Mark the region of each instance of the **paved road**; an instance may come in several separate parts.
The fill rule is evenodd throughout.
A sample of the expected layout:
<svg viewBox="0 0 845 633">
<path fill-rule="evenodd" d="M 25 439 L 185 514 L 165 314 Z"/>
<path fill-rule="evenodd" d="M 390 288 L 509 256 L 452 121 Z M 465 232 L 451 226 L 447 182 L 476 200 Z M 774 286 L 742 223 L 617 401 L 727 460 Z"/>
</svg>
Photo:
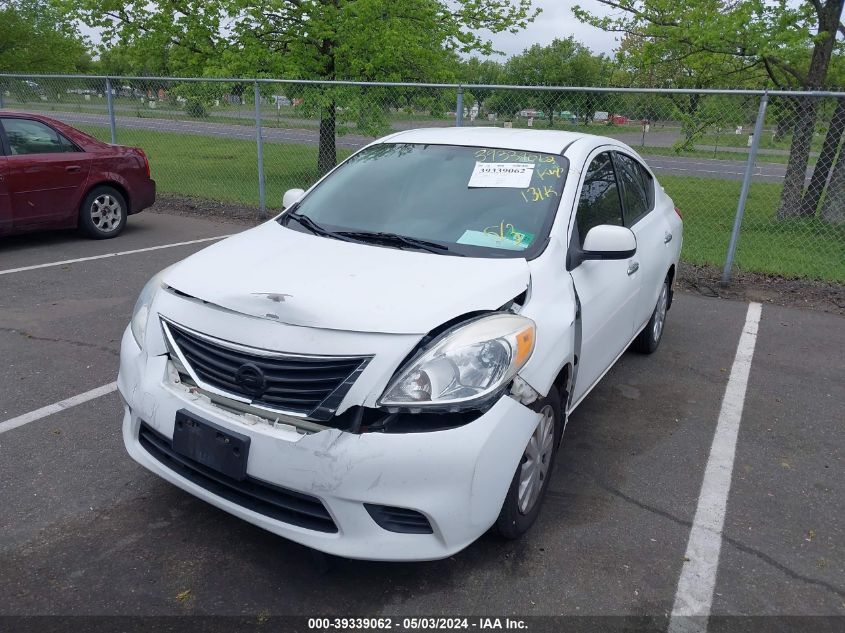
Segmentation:
<svg viewBox="0 0 845 633">
<path fill-rule="evenodd" d="M 309 551 L 231 517 L 154 477 L 127 458 L 120 439 L 121 404 L 114 393 L 0 434 L 0 614 L 231 614 L 263 618 L 283 614 L 475 614 L 648 616 L 659 631 L 671 610 L 720 406 L 746 314 L 746 304 L 678 294 L 660 350 L 651 358 L 627 353 L 571 417 L 543 516 L 524 540 L 506 543 L 490 534 L 446 561 L 398 565 L 337 560 L 327 573 L 314 564 Z M 842 431 L 845 331 L 842 317 L 765 305 L 743 413 L 713 605 L 714 614 L 775 615 L 845 615 L 844 491 L 845 441 Z M 0 422 L 115 380 L 119 341 L 139 289 L 153 273 L 203 246 L 190 245 L 0 275 Z M 243 227 L 216 222 L 148 213 L 132 218 L 123 237 L 95 243 L 64 232 L 0 239 L 0 270 L 227 234 Z"/>
<path fill-rule="evenodd" d="M 140 129 L 205 135 L 247 140 L 255 140 L 255 131 L 250 126 L 194 121 L 117 116 L 118 138 L 120 129 Z M 648 163 L 659 173 L 731 180 L 742 180 L 747 162 L 740 160 L 723 160 L 681 157 L 649 156 Z M 316 145 L 318 141 L 318 131 L 311 129 L 264 127 L 262 133 L 266 142 Z M 83 124 L 107 126 L 109 121 L 106 115 L 71 112 L 50 112 L 51 116 L 73 125 Z M 755 167 L 754 182 L 781 182 L 785 173 L 785 164 L 760 163 Z M 338 137 L 337 142 L 338 148 L 357 149 L 372 141 L 372 137 L 349 134 Z M 415 122 L 408 122 L 403 126 L 408 129 L 420 124 Z M 631 143 L 636 147 L 640 139 L 632 139 Z M 397 129 L 405 129 L 398 122 Z"/>
<path fill-rule="evenodd" d="M 644 138 L 649 147 L 672 147 L 680 138 L 682 130 L 679 124 L 662 125 L 654 124 Z M 643 142 L 643 135 L 637 126 L 631 126 L 608 128 L 594 123 L 591 127 L 584 127 L 585 131 L 594 133 L 605 132 L 634 147 L 639 147 Z M 298 117 L 283 116 L 270 105 L 263 105 L 261 118 L 265 121 L 284 122 L 286 126 L 317 129 L 319 122 L 314 119 L 305 119 Z M 394 120 L 391 124 L 392 129 L 399 130 L 417 127 L 445 127 L 454 125 L 454 116 L 448 118 L 404 120 Z M 238 107 L 232 106 L 225 109 L 212 109 L 211 114 L 216 117 L 254 122 L 255 114 L 252 105 L 243 105 Z M 186 117 L 184 109 L 175 109 L 167 103 L 161 104 L 155 109 L 143 109 L 145 117 L 173 119 Z M 106 116 L 107 111 L 105 103 L 100 104 L 80 105 L 74 106 L 73 112 Z M 48 114 L 56 107 L 45 104 L 28 104 L 11 103 L 7 101 L 6 108 L 28 110 L 34 108 Z M 132 117 L 140 110 L 137 106 L 119 102 L 113 107 L 118 114 L 125 113 Z M 776 155 L 785 156 L 789 154 L 789 149 L 759 148 L 758 153 L 762 155 Z M 747 154 L 747 147 L 740 147 L 717 144 L 718 151 Z M 486 118 L 472 120 L 468 117 L 464 119 L 464 126 L 482 126 L 490 124 Z M 714 145 L 697 144 L 696 149 L 703 151 L 714 151 Z M 744 144 L 752 129 L 746 128 L 740 136 Z M 725 141 L 735 135 L 724 132 L 720 138 Z M 537 129 L 544 129 L 545 123 L 541 120 L 537 125 Z M 771 135 L 774 131 L 764 129 L 764 134 Z M 810 156 L 818 156 L 818 152 L 813 151 Z M 349 125 L 354 128 L 353 122 Z"/>
</svg>

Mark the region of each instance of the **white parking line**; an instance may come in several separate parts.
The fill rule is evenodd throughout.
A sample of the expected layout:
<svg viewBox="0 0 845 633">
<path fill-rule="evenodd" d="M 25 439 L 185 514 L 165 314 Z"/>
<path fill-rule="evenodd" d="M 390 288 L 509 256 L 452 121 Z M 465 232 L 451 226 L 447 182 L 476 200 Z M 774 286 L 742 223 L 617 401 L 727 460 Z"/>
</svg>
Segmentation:
<svg viewBox="0 0 845 633">
<path fill-rule="evenodd" d="M 0 434 L 75 406 L 111 393 L 117 389 L 117 382 L 112 382 L 88 391 L 7 420 L 0 423 Z"/>
<path fill-rule="evenodd" d="M 125 251 L 92 256 L 60 261 L 22 267 L 2 270 L 0 270 L 0 275 L 10 274 L 15 273 L 38 269 L 58 266 L 88 261 L 121 256 L 135 254 L 145 252 L 194 244 L 224 239 L 231 235 L 224 235 L 214 237 L 204 238 L 188 241 L 155 246 Z"/>
<path fill-rule="evenodd" d="M 668 633 L 706 632 L 717 574 L 727 502 L 730 490 L 737 439 L 762 309 L 761 303 L 750 303 L 727 385 L 707 463 L 671 616 Z"/>
</svg>

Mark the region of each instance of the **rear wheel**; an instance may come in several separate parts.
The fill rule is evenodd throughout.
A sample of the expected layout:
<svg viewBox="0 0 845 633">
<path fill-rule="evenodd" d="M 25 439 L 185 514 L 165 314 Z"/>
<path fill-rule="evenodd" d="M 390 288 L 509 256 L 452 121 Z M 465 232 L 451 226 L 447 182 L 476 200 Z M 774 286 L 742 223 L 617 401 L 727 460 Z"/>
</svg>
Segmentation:
<svg viewBox="0 0 845 633">
<path fill-rule="evenodd" d="M 663 283 L 653 314 L 645 327 L 635 339 L 632 345 L 632 349 L 640 353 L 651 354 L 657 349 L 661 340 L 669 303 L 669 295 L 670 291 L 668 278 Z"/>
<path fill-rule="evenodd" d="M 536 520 L 545 497 L 562 431 L 560 396 L 553 388 L 549 395 L 540 402 L 537 425 L 527 445 L 513 478 L 495 526 L 497 532 L 505 538 L 516 539 L 526 532 Z"/>
<path fill-rule="evenodd" d="M 125 227 L 128 214 L 128 206 L 125 199 L 121 193 L 112 187 L 106 186 L 98 186 L 93 189 L 84 200 L 80 209 L 80 219 L 79 226 L 88 236 L 97 239 L 107 239 L 115 237 L 120 234 Z"/>
</svg>

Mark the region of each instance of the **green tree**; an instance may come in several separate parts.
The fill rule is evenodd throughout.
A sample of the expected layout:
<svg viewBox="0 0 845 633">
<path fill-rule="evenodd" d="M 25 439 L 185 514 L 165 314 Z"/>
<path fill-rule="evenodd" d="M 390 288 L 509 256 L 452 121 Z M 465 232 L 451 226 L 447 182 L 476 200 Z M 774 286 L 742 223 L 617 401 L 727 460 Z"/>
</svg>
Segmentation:
<svg viewBox="0 0 845 633">
<path fill-rule="evenodd" d="M 75 25 L 54 2 L 41 0 L 0 0 L 0 72 L 67 73 L 83 71 L 90 67 L 91 60 L 85 40 L 79 33 Z"/>
<path fill-rule="evenodd" d="M 278 0 L 175 0 L 165 3 L 151 3 L 146 0 L 78 0 L 76 15 L 89 25 L 103 27 L 111 41 L 135 42 L 147 34 L 161 47 L 185 56 L 181 63 L 201 76 L 226 72 L 305 79 L 390 80 L 417 81 L 442 79 L 453 74 L 456 52 L 491 53 L 493 44 L 479 32 L 517 31 L 536 17 L 538 11 L 531 8 L 531 0 Z M 356 112 L 372 119 L 372 112 L 379 104 L 363 105 L 370 93 L 366 90 L 301 88 L 304 106 L 320 114 L 318 173 L 322 174 L 336 164 L 335 137 L 338 131 L 339 97 L 355 98 L 355 105 L 343 104 L 343 116 Z"/>
<path fill-rule="evenodd" d="M 812 215 L 818 207 L 820 219 L 835 223 L 845 223 L 845 210 L 837 205 L 831 204 L 830 200 L 845 200 L 845 189 L 841 189 L 845 181 L 845 158 L 842 152 L 837 153 L 845 135 L 845 99 L 838 99 L 835 106 L 828 108 L 828 126 L 820 153 L 810 181 L 802 198 L 801 215 Z M 841 58 L 833 58 L 828 75 L 828 85 L 842 87 L 845 83 L 845 65 Z M 831 199 L 820 205 L 828 182 L 827 190 Z M 839 188 L 838 193 L 832 193 Z"/>
<path fill-rule="evenodd" d="M 493 91 L 491 95 L 485 99 L 485 106 L 488 112 L 495 113 L 498 118 L 502 118 L 507 121 L 516 117 L 518 112 L 528 107 L 531 103 L 531 98 L 527 91 L 517 90 L 500 90 Z M 508 80 L 502 83 L 510 83 Z"/>
<path fill-rule="evenodd" d="M 505 67 L 508 80 L 521 85 L 542 86 L 596 86 L 605 85 L 610 74 L 609 60 L 602 56 L 597 56 L 571 36 L 565 39 L 556 39 L 546 46 L 536 44 L 510 59 Z M 611 102 L 609 93 L 572 93 L 556 90 L 539 90 L 528 92 L 531 105 L 542 110 L 548 121 L 549 127 L 553 126 L 555 113 L 565 107 L 582 112 L 587 122 L 595 109 Z"/>
<path fill-rule="evenodd" d="M 479 88 L 478 84 L 495 85 L 504 82 L 504 65 L 492 59 L 482 59 L 474 56 L 460 63 L 458 75 L 458 79 L 461 83 L 466 84 L 464 102 L 470 105 L 474 102 L 478 104 L 480 116 L 484 110 L 484 105 L 495 90 L 488 88 Z"/>
<path fill-rule="evenodd" d="M 726 80 L 705 72 L 706 61 L 716 62 L 716 69 L 733 68 L 750 76 L 763 77 L 775 87 L 814 90 L 826 87 L 833 53 L 844 45 L 836 40 L 836 32 L 845 32 L 841 20 L 845 0 L 809 0 L 797 3 L 761 0 L 696 0 L 688 2 L 669 0 L 597 0 L 613 11 L 610 16 L 599 16 L 577 6 L 572 10 L 579 19 L 607 31 L 626 34 L 641 39 L 644 52 L 656 59 L 674 59 L 694 71 L 692 79 L 715 83 Z M 815 213 L 814 196 L 804 199 L 805 176 L 818 113 L 818 99 L 798 98 L 789 103 L 789 118 L 793 120 L 790 152 L 778 214 L 782 218 Z M 815 169 L 830 170 L 830 163 L 820 160 Z"/>
<path fill-rule="evenodd" d="M 98 58 L 94 64 L 94 72 L 101 75 L 120 76 L 164 77 L 180 74 L 186 74 L 185 70 L 171 61 L 172 45 L 159 45 L 160 41 L 152 34 L 142 33 L 136 40 L 129 42 L 112 42 L 108 45 L 101 45 L 98 50 Z M 160 90 L 168 90 L 171 86 L 170 82 L 152 79 L 122 81 L 120 86 L 140 91 L 145 95 L 154 95 Z"/>
<path fill-rule="evenodd" d="M 820 212 L 821 218 L 828 222 L 838 224 L 845 224 L 845 151 L 840 149 L 838 155 L 832 168 L 830 179 Z M 844 100 L 840 100 L 840 107 L 836 107 L 838 113 Z"/>
<path fill-rule="evenodd" d="M 181 68 L 174 68 L 169 58 L 172 46 L 158 46 L 153 37 L 146 35 L 141 35 L 133 42 L 112 42 L 108 45 L 99 46 L 98 57 L 95 63 L 95 69 L 97 73 L 106 75 L 127 76 L 167 76 L 185 70 Z"/>
<path fill-rule="evenodd" d="M 804 195 L 805 201 L 805 208 L 809 208 L 816 201 L 820 201 L 819 214 L 822 219 L 830 223 L 845 224 L 845 153 L 842 149 L 845 138 L 845 99 L 836 99 L 834 104 L 829 101 L 825 104 L 831 112 L 828 129 L 810 182 Z M 832 85 L 841 86 L 845 85 L 845 64 L 841 58 L 835 60 L 831 71 Z M 820 168 L 820 163 L 824 163 L 826 168 Z"/>
<path fill-rule="evenodd" d="M 764 69 L 751 66 L 742 58 L 720 55 L 708 52 L 697 52 L 687 43 L 626 34 L 616 53 L 615 83 L 626 86 L 677 89 L 698 89 L 729 85 L 735 88 L 759 88 L 765 86 L 766 76 Z M 643 109 L 651 112 L 640 117 L 652 120 L 670 117 L 681 122 L 683 135 L 675 145 L 678 151 L 694 149 L 695 141 L 716 123 L 746 123 L 745 107 L 738 108 L 735 100 L 706 97 L 696 94 L 669 94 L 665 95 L 642 95 L 630 101 L 648 104 Z M 730 116 L 737 117 L 736 121 L 726 121 Z"/>
</svg>

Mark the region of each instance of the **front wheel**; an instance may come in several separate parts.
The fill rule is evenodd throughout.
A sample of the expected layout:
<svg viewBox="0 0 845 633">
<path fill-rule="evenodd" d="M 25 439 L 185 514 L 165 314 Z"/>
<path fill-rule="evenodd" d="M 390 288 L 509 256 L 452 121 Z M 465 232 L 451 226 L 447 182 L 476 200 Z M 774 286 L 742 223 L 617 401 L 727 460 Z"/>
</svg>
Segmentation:
<svg viewBox="0 0 845 633">
<path fill-rule="evenodd" d="M 657 349 L 661 340 L 668 308 L 669 296 L 669 281 L 667 278 L 662 285 L 656 306 L 650 319 L 646 326 L 634 340 L 632 346 L 632 350 L 646 354 L 651 354 Z"/>
<path fill-rule="evenodd" d="M 97 186 L 86 197 L 80 209 L 80 228 L 90 237 L 97 239 L 106 239 L 115 237 L 120 234 L 126 225 L 128 213 L 128 206 L 125 199 L 121 193 L 112 187 L 106 186 Z"/>
<path fill-rule="evenodd" d="M 549 395 L 540 402 L 537 425 L 527 445 L 513 478 L 495 526 L 498 533 L 505 538 L 516 539 L 526 532 L 538 517 L 552 473 L 556 454 L 562 432 L 560 396 L 553 388 Z"/>
</svg>

